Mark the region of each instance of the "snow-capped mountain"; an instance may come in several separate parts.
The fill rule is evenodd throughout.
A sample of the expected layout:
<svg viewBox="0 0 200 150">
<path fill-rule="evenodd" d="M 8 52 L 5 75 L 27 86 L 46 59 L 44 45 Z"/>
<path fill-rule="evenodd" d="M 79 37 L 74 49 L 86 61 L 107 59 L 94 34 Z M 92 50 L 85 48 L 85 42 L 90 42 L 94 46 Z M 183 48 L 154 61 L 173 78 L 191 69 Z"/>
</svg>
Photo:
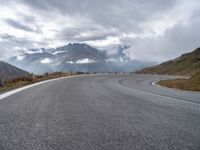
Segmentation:
<svg viewBox="0 0 200 150">
<path fill-rule="evenodd" d="M 118 48 L 118 53 L 115 55 L 108 55 L 107 51 L 102 51 L 85 44 L 75 43 L 69 44 L 61 47 L 49 49 L 42 48 L 40 49 L 32 49 L 25 51 L 21 54 L 10 58 L 7 61 L 12 64 L 23 69 L 36 74 L 41 74 L 45 72 L 62 71 L 78 71 L 89 72 L 87 71 L 96 72 L 101 72 L 122 71 L 131 71 L 135 69 L 129 64 L 133 64 L 137 61 L 132 61 L 127 58 L 123 52 L 123 50 L 130 47 L 124 46 Z M 136 62 L 143 66 L 147 66 L 140 62 Z"/>
</svg>

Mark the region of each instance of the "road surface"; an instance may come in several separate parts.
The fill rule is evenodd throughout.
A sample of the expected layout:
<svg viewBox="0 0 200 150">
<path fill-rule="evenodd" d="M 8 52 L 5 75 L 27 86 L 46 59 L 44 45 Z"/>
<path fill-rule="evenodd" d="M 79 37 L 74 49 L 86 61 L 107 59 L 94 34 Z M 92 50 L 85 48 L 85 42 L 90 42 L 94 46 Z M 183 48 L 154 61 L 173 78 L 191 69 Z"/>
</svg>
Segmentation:
<svg viewBox="0 0 200 150">
<path fill-rule="evenodd" d="M 196 93 L 178 91 L 166 88 L 152 86 L 152 82 L 160 79 L 160 76 L 154 75 L 92 75 L 88 76 L 73 77 L 50 82 L 29 88 L 5 98 L 0 101 L 0 150 L 69 150 L 73 149 L 88 150 L 135 150 L 146 150 L 144 149 L 153 150 L 200 150 L 200 94 Z"/>
</svg>

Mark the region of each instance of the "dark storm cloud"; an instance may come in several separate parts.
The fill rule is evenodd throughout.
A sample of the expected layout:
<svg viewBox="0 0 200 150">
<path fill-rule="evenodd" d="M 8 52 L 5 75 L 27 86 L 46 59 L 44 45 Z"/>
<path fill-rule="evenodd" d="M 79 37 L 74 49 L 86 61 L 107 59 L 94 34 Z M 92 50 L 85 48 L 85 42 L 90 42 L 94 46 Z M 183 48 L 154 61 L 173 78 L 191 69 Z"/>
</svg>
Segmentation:
<svg viewBox="0 0 200 150">
<path fill-rule="evenodd" d="M 0 38 L 6 40 L 16 40 L 16 37 L 8 34 L 2 34 L 1 36 L 0 34 Z"/>
<path fill-rule="evenodd" d="M 15 28 L 23 30 L 30 32 L 38 32 L 36 30 L 27 25 L 21 23 L 15 20 L 11 19 L 6 19 L 5 22 L 9 25 Z"/>
<path fill-rule="evenodd" d="M 81 13 L 88 14 L 92 15 L 91 12 L 95 12 L 94 13 L 93 15 L 100 14 L 104 16 L 109 13 L 114 14 L 118 14 L 118 13 L 122 15 L 122 11 L 124 13 L 133 11 L 131 12 L 136 12 L 136 14 L 131 14 L 131 15 L 146 14 L 156 12 L 162 10 L 168 9 L 172 7 L 175 2 L 176 4 L 176 0 L 167 0 L 169 1 L 163 0 L 148 0 L 150 1 L 142 0 L 138 0 L 140 1 L 134 0 L 114 0 L 116 1 L 110 0 L 100 0 L 102 1 L 96 0 L 58 0 L 60 1 L 52 0 L 20 0 L 23 2 L 34 8 L 45 10 L 51 10 L 52 8 L 57 9 L 62 12 L 65 13 Z M 143 9 L 141 10 L 138 12 L 139 9 Z M 107 10 L 108 12 L 104 11 Z M 112 18 L 108 18 L 111 19 L 112 21 Z"/>
<path fill-rule="evenodd" d="M 77 15 L 88 16 L 98 24 L 99 24 L 105 27 L 115 27 L 125 31 L 133 30 L 138 32 L 138 30 L 142 30 L 139 27 L 143 20 L 144 21 L 149 19 L 149 16 L 156 14 L 161 11 L 162 12 L 171 9 L 176 2 L 176 0 L 140 0 L 84 0 L 58 0 L 60 1 L 54 0 L 22 0 L 23 2 L 29 6 L 39 10 L 42 11 L 54 11 L 56 10 L 63 14 Z"/>
<path fill-rule="evenodd" d="M 3 34 L 1 35 L 0 36 L 0 37 L 4 43 L 9 43 L 7 42 L 14 43 L 20 45 L 28 45 L 32 43 L 33 42 L 22 38 L 18 38 L 12 35 L 7 34 Z"/>
<path fill-rule="evenodd" d="M 114 30 L 105 30 L 96 28 L 88 27 L 83 28 L 85 29 L 81 28 L 66 28 L 61 31 L 61 34 L 59 32 L 57 36 L 59 36 L 61 35 L 61 38 L 64 40 L 72 41 L 76 42 L 93 41 L 106 39 L 107 37 L 114 36 L 119 36 L 120 34 L 120 33 Z"/>
<path fill-rule="evenodd" d="M 74 40 L 82 42 L 87 41 L 92 41 L 103 40 L 111 36 L 115 36 L 117 34 L 113 33 L 108 33 L 110 32 L 106 33 L 99 33 L 87 35 L 83 36 L 81 35 L 77 35 L 71 39 Z"/>
<path fill-rule="evenodd" d="M 31 23 L 36 24 L 37 22 L 36 23 L 36 18 L 32 16 L 28 16 L 24 14 L 20 13 L 17 15 L 21 16 L 23 21 L 27 23 Z"/>
<path fill-rule="evenodd" d="M 12 44 L 16 46 L 28 47 L 30 48 L 34 46 L 34 44 L 40 44 L 38 45 L 44 44 L 47 42 L 45 41 L 41 41 L 41 42 L 30 40 L 32 39 L 20 38 L 16 37 L 13 35 L 6 34 L 2 34 L 1 36 L 0 34 L 0 38 L 2 41 L 0 43 L 7 43 L 8 45 L 4 44 L 6 45 L 3 46 L 6 47 L 9 45 L 12 45 Z"/>
</svg>

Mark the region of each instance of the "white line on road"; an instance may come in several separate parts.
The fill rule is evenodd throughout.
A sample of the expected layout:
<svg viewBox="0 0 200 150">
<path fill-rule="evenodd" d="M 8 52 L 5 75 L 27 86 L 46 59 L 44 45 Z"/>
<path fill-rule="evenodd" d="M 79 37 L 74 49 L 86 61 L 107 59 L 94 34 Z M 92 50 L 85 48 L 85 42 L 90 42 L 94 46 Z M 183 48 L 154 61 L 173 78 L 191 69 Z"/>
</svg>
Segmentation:
<svg viewBox="0 0 200 150">
<path fill-rule="evenodd" d="M 158 97 L 165 98 L 172 100 L 181 100 L 179 101 L 184 102 L 190 104 L 194 104 L 195 102 L 195 105 L 200 105 L 199 103 L 193 101 L 189 101 L 186 99 L 179 98 L 177 97 L 173 97 L 166 95 L 159 94 L 145 91 L 129 87 L 124 85 L 120 83 L 119 84 L 119 80 L 118 83 L 119 85 L 129 89 L 136 92 L 136 94 L 139 93 L 143 94 L 141 95 L 145 94 L 154 96 Z M 155 83 L 159 81 L 156 81 L 152 82 L 152 86 L 154 82 L 154 84 L 157 84 Z M 157 85 L 157 87 L 162 87 L 158 85 Z M 199 95 L 199 92 L 198 93 Z"/>
<path fill-rule="evenodd" d="M 200 94 L 200 92 L 196 91 L 191 91 L 178 89 L 176 88 L 171 88 L 163 86 L 157 84 L 158 81 L 154 81 L 153 83 L 152 81 L 152 86 L 159 88 L 165 88 L 177 91 L 184 92 L 193 93 Z"/>
<path fill-rule="evenodd" d="M 156 81 L 152 82 L 152 85 L 156 87 L 158 87 L 160 86 L 156 83 L 159 81 Z"/>
<path fill-rule="evenodd" d="M 50 80 L 43 81 L 29 85 L 19 88 L 16 89 L 2 94 L 0 96 L 0 100 L 1 100 L 7 97 L 19 92 L 32 87 L 42 84 L 50 82 L 59 80 L 67 78 L 76 77 L 74 76 L 65 76 L 67 77 L 62 77 L 54 79 L 50 79 Z"/>
</svg>

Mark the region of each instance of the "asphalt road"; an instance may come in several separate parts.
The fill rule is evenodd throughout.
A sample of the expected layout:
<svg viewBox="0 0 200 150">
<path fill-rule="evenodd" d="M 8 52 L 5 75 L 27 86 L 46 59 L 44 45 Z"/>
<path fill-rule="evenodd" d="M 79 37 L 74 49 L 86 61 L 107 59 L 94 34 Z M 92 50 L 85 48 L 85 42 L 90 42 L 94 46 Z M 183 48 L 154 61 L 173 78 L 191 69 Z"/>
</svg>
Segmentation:
<svg viewBox="0 0 200 150">
<path fill-rule="evenodd" d="M 97 75 L 95 76 L 84 76 L 76 77 L 54 81 L 36 86 L 17 93 L 1 100 L 0 103 L 0 150 L 68 150 L 72 149 L 89 150 L 132 150 L 136 149 L 141 150 L 158 150 L 200 150 L 200 94 L 189 92 L 176 91 L 172 89 L 157 87 L 152 86 L 152 82 L 160 79 L 160 76 L 152 75 Z"/>
</svg>

